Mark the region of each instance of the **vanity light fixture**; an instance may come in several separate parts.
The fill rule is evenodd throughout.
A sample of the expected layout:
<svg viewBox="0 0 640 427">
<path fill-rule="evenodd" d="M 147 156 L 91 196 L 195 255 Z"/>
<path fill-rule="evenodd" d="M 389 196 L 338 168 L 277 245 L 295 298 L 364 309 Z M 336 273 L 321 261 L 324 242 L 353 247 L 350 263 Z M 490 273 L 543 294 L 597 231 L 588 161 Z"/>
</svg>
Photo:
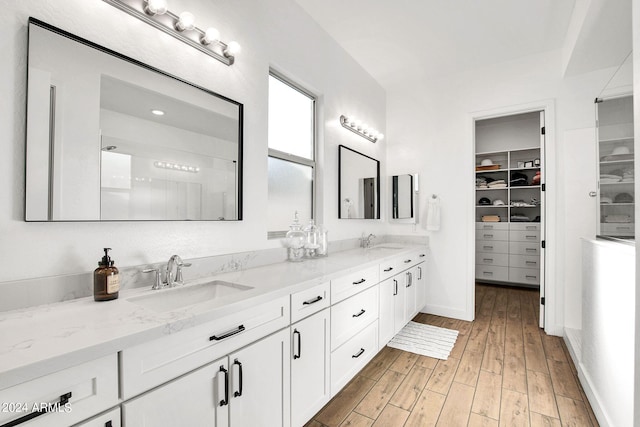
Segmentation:
<svg viewBox="0 0 640 427">
<path fill-rule="evenodd" d="M 344 115 L 340 115 L 340 122 L 343 127 L 349 130 L 374 143 L 383 138 L 384 136 L 383 134 L 372 128 L 353 117 L 348 117 Z"/>
<path fill-rule="evenodd" d="M 186 11 L 177 15 L 168 9 L 167 0 L 102 0 L 105 2 L 145 22 L 227 65 L 233 65 L 236 56 L 240 51 L 240 45 L 234 41 L 227 43 L 221 42 L 219 31 L 211 26 L 205 31 L 195 26 L 196 18 L 192 13 Z"/>
<path fill-rule="evenodd" d="M 183 165 L 171 162 L 155 161 L 154 166 L 158 168 L 185 172 L 198 173 L 200 170 L 200 168 L 195 166 Z"/>
</svg>

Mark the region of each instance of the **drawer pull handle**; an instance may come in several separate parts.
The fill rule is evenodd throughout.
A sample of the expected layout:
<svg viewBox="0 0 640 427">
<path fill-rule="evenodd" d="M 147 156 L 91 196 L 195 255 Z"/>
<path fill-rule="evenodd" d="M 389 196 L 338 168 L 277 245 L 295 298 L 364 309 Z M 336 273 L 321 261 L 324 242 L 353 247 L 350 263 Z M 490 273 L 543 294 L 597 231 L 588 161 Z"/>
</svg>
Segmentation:
<svg viewBox="0 0 640 427">
<path fill-rule="evenodd" d="M 408 260 L 404 260 L 405 265 L 407 263 L 409 263 L 413 261 L 410 259 L 406 259 Z"/>
<path fill-rule="evenodd" d="M 484 224 L 483 229 L 488 229 L 492 230 L 494 227 L 492 226 L 485 225 Z"/>
<path fill-rule="evenodd" d="M 525 237 L 528 239 L 537 239 L 537 236 L 535 235 L 526 235 Z"/>
<path fill-rule="evenodd" d="M 234 361 L 234 365 L 237 365 L 239 368 L 239 390 L 234 392 L 234 397 L 238 397 L 242 396 L 243 388 L 243 372 L 242 363 L 237 360 L 239 359 L 235 359 Z"/>
<path fill-rule="evenodd" d="M 366 310 L 362 309 L 361 310 L 359 313 L 355 314 L 352 315 L 353 318 L 355 318 L 359 317 L 365 313 L 365 311 Z"/>
<path fill-rule="evenodd" d="M 303 302 L 303 305 L 310 305 L 318 302 L 324 299 L 323 298 L 322 296 L 317 296 L 316 298 L 306 301 Z"/>
<path fill-rule="evenodd" d="M 425 254 L 420 254 L 419 257 L 422 258 L 426 256 Z"/>
<path fill-rule="evenodd" d="M 362 348 L 354 355 L 352 355 L 352 358 L 358 358 L 366 351 L 364 350 L 366 349 Z"/>
<path fill-rule="evenodd" d="M 73 393 L 69 392 L 64 394 L 59 397 L 59 402 L 50 403 L 45 407 L 41 409 L 30 413 L 24 416 L 4 424 L 0 427 L 13 427 L 26 422 L 49 412 L 57 410 L 67 404 Z"/>
<path fill-rule="evenodd" d="M 483 237 L 488 238 L 492 238 L 494 237 L 493 234 L 484 234 Z"/>
<path fill-rule="evenodd" d="M 525 251 L 528 252 L 537 252 L 537 249 L 535 248 L 525 248 Z"/>
<path fill-rule="evenodd" d="M 408 288 L 412 286 L 412 284 L 413 276 L 411 272 L 408 272 L 406 273 L 407 277 L 407 282 L 406 287 Z"/>
<path fill-rule="evenodd" d="M 225 387 L 225 394 L 224 399 L 219 402 L 219 406 L 224 406 L 228 405 L 229 401 L 229 376 L 228 371 L 229 370 L 225 369 L 224 365 L 221 365 L 219 371 L 223 373 L 224 373 L 225 377 L 224 383 Z"/>
<path fill-rule="evenodd" d="M 293 357 L 295 361 L 295 359 L 299 359 L 301 356 L 301 336 L 300 332 L 295 329 L 293 335 L 294 333 L 294 342 L 295 344 L 295 340 L 296 334 L 298 338 L 297 341 L 297 354 L 294 353 Z"/>
<path fill-rule="evenodd" d="M 526 226 L 526 230 L 535 230 L 538 229 L 534 226 Z"/>
<path fill-rule="evenodd" d="M 363 278 L 357 281 L 353 282 L 352 281 L 353 285 L 356 285 L 364 283 L 367 280 Z"/>
<path fill-rule="evenodd" d="M 494 260 L 493 259 L 485 258 L 484 257 L 483 262 L 492 263 Z"/>
<path fill-rule="evenodd" d="M 533 275 L 526 275 L 525 277 L 528 279 L 534 280 L 537 279 L 537 276 Z"/>
<path fill-rule="evenodd" d="M 630 230 L 630 227 L 618 226 L 617 225 L 616 230 Z"/>
<path fill-rule="evenodd" d="M 419 267 L 418 268 L 419 273 L 418 280 L 421 280 L 422 278 L 422 269 L 423 268 Z"/>
<path fill-rule="evenodd" d="M 393 270 L 393 267 L 389 267 L 383 270 L 385 272 L 389 272 Z"/>
<path fill-rule="evenodd" d="M 209 338 L 210 341 L 219 341 L 237 334 L 244 331 L 245 329 L 244 325 L 239 325 L 237 328 L 231 331 L 227 332 L 222 335 L 218 336 L 214 335 Z"/>
<path fill-rule="evenodd" d="M 493 274 L 493 272 L 485 271 L 484 270 L 483 275 L 490 276 L 494 275 Z"/>
<path fill-rule="evenodd" d="M 524 262 L 528 265 L 533 265 L 533 266 L 537 265 L 537 262 L 533 261 L 526 261 Z"/>
<path fill-rule="evenodd" d="M 482 249 L 491 250 L 495 247 L 486 245 L 482 247 L 484 248 Z"/>
<path fill-rule="evenodd" d="M 398 282 L 395 278 L 394 281 L 394 294 L 392 295 L 397 296 L 398 294 Z"/>
</svg>

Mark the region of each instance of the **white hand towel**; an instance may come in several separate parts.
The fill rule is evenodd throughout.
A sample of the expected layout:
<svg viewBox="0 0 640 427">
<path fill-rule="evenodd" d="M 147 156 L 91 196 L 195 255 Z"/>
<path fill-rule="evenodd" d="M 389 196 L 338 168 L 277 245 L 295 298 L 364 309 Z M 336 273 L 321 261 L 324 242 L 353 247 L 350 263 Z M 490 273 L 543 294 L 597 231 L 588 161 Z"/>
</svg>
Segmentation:
<svg viewBox="0 0 640 427">
<path fill-rule="evenodd" d="M 436 196 L 428 199 L 427 213 L 426 230 L 437 231 L 440 229 L 441 203 L 440 198 Z"/>
</svg>

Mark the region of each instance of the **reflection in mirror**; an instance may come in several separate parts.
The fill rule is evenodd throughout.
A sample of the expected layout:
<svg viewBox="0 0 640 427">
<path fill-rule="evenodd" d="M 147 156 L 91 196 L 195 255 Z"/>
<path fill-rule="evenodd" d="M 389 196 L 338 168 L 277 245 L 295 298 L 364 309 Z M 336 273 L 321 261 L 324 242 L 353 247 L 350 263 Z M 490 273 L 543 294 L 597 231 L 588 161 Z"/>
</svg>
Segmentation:
<svg viewBox="0 0 640 427">
<path fill-rule="evenodd" d="M 391 189 L 392 187 L 392 219 L 397 220 L 412 220 L 407 222 L 415 223 L 417 217 L 416 212 L 416 201 L 414 196 L 417 191 L 417 175 L 406 174 L 404 175 L 396 175 L 392 176 Z"/>
<path fill-rule="evenodd" d="M 380 219 L 380 214 L 379 196 L 380 192 L 380 166 L 379 161 L 340 144 L 339 149 L 339 181 L 338 185 L 339 211 L 339 219 Z"/>
<path fill-rule="evenodd" d="M 28 81 L 26 202 L 25 217 L 26 221 L 159 220 L 240 220 L 241 216 L 242 105 L 212 92 L 183 81 L 34 19 L 30 19 Z"/>
</svg>

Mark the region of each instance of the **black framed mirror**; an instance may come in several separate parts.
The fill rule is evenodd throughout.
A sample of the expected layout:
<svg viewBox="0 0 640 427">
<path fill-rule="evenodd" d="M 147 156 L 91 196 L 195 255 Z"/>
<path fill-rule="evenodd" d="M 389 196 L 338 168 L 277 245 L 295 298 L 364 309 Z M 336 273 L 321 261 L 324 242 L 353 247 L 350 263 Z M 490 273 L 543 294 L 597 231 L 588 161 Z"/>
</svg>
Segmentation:
<svg viewBox="0 0 640 427">
<path fill-rule="evenodd" d="M 345 146 L 339 144 L 339 168 L 338 191 L 339 219 L 380 219 L 380 161 Z"/>
<path fill-rule="evenodd" d="M 40 21 L 30 17 L 29 25 L 25 221 L 242 220 L 242 149 L 243 105 L 235 101 Z"/>
</svg>

